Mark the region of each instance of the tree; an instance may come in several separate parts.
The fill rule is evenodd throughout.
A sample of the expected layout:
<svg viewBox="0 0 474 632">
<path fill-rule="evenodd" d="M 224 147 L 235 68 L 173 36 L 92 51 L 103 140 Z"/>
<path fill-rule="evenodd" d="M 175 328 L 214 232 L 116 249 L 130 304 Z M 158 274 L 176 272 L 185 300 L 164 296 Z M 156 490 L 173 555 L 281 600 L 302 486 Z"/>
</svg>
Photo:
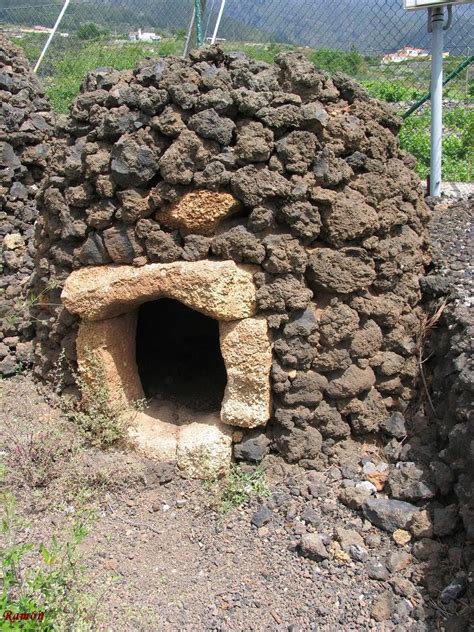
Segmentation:
<svg viewBox="0 0 474 632">
<path fill-rule="evenodd" d="M 103 37 L 108 34 L 108 30 L 93 22 L 89 22 L 81 25 L 76 33 L 77 37 L 82 40 L 94 40 L 99 39 Z"/>
</svg>

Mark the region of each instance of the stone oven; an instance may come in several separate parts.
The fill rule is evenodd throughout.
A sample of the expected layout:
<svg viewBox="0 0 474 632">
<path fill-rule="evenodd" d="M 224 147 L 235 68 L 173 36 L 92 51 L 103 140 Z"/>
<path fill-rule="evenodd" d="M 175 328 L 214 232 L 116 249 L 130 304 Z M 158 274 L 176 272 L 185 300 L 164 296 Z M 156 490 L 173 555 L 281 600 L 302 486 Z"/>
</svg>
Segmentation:
<svg viewBox="0 0 474 632">
<path fill-rule="evenodd" d="M 194 52 L 189 61 L 176 58 L 143 60 L 133 72 L 102 69 L 88 75 L 68 117 L 60 122 L 48 179 L 40 193 L 35 288 L 44 300 L 37 310 L 36 367 L 47 378 L 63 352 L 71 368 L 85 363 L 89 352 L 100 358 L 113 397 L 127 404 L 145 395 L 153 400 L 131 431 L 140 449 L 177 463 L 188 476 L 204 476 L 229 466 L 232 442 L 254 438 L 264 450 L 276 449 L 289 461 L 311 467 L 330 456 L 335 444 L 350 437 L 371 440 L 394 437 L 392 413 L 405 410 L 412 396 L 417 370 L 419 275 L 423 272 L 424 228 L 428 215 L 411 157 L 400 150 L 396 136 L 400 122 L 388 106 L 369 98 L 366 92 L 344 75 L 326 76 L 299 53 L 281 54 L 273 66 L 214 48 Z M 64 374 L 67 391 L 74 390 L 74 370 Z M 179 412 L 167 404 L 179 400 Z"/>
</svg>

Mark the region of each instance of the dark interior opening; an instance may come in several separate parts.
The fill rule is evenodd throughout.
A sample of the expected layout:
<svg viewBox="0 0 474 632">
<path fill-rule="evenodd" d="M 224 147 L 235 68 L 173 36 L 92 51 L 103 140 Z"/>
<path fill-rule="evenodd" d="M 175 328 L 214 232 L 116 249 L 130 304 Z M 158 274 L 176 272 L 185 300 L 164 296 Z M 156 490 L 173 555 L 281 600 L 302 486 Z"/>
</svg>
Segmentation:
<svg viewBox="0 0 474 632">
<path fill-rule="evenodd" d="M 136 339 L 136 355 L 139 374 L 146 397 L 172 401 L 197 411 L 216 411 L 220 410 L 227 379 L 225 365 L 220 351 L 218 322 L 174 300 L 168 299 L 160 299 L 142 305 L 139 309 Z"/>
</svg>

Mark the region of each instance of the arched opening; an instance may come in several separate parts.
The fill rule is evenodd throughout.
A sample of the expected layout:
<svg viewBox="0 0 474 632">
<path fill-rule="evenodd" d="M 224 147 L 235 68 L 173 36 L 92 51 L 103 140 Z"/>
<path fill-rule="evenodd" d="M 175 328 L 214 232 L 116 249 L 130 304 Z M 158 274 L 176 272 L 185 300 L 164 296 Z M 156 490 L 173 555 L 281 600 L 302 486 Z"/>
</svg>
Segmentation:
<svg viewBox="0 0 474 632">
<path fill-rule="evenodd" d="M 136 340 L 136 359 L 139 374 L 146 397 L 152 399 L 169 401 L 195 411 L 219 411 L 222 401 L 227 380 L 226 371 L 220 348 L 218 322 L 184 305 L 178 301 L 169 299 L 160 299 L 142 304 L 138 312 Z"/>
</svg>

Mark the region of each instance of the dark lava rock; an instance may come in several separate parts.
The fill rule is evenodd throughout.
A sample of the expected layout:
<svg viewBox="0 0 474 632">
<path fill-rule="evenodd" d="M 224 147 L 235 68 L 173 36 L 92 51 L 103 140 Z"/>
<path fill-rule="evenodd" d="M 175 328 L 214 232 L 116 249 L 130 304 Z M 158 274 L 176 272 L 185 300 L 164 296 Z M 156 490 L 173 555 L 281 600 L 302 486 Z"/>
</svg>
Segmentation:
<svg viewBox="0 0 474 632">
<path fill-rule="evenodd" d="M 381 581 L 386 581 L 390 575 L 388 570 L 384 563 L 378 560 L 372 560 L 374 559 L 368 561 L 366 567 L 369 578 Z"/>
<path fill-rule="evenodd" d="M 436 485 L 431 480 L 431 472 L 426 466 L 412 462 L 400 462 L 390 471 L 389 482 L 392 497 L 397 499 L 414 501 L 432 498 L 436 492 Z"/>
<path fill-rule="evenodd" d="M 405 425 L 405 419 L 401 412 L 395 411 L 389 418 L 381 423 L 382 429 L 386 431 L 389 435 L 398 439 L 401 439 L 407 435 L 407 431 Z"/>
<path fill-rule="evenodd" d="M 268 454 L 271 441 L 262 431 L 254 430 L 253 431 L 247 432 L 240 443 L 235 444 L 234 449 L 234 457 L 238 460 L 244 460 L 258 463 Z"/>
<path fill-rule="evenodd" d="M 455 503 L 448 506 L 434 509 L 433 514 L 433 531 L 436 536 L 441 537 L 452 534 L 456 530 L 459 521 L 458 514 L 458 507 Z"/>
<path fill-rule="evenodd" d="M 204 138 L 216 141 L 223 145 L 228 145 L 231 141 L 235 124 L 230 118 L 222 117 L 212 108 L 194 114 L 190 119 L 188 125 L 189 129 L 193 130 L 200 136 Z"/>
<path fill-rule="evenodd" d="M 406 502 L 395 500 L 369 497 L 365 502 L 362 507 L 365 517 L 376 526 L 390 532 L 400 529 L 406 529 L 411 519 L 420 510 L 416 507 Z"/>
<path fill-rule="evenodd" d="M 273 513 L 266 505 L 262 505 L 253 515 L 251 519 L 251 523 L 258 528 L 259 528 L 268 523 L 272 519 Z"/>
<path fill-rule="evenodd" d="M 467 587 L 467 579 L 465 573 L 460 573 L 445 587 L 441 593 L 440 598 L 443 604 L 447 604 L 457 599 L 462 596 L 465 592 Z"/>
</svg>

